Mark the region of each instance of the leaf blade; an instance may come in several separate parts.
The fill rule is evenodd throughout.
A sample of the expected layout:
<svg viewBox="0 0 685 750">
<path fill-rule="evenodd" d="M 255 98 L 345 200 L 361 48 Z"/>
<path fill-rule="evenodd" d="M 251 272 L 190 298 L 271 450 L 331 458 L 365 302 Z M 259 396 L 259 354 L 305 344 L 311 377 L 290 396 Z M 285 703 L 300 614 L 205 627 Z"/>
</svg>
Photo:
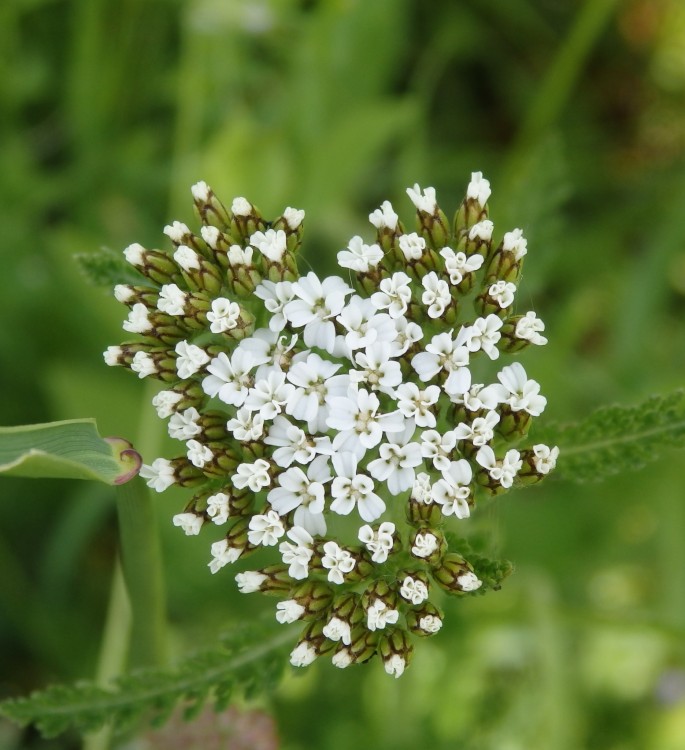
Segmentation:
<svg viewBox="0 0 685 750">
<path fill-rule="evenodd" d="M 125 439 L 117 438 L 102 438 L 98 433 L 94 419 L 78 419 L 31 425 L 0 427 L 0 474 L 30 478 L 63 478 L 97 480 L 111 485 L 120 484 L 136 475 L 141 463 L 140 456 Z"/>
</svg>

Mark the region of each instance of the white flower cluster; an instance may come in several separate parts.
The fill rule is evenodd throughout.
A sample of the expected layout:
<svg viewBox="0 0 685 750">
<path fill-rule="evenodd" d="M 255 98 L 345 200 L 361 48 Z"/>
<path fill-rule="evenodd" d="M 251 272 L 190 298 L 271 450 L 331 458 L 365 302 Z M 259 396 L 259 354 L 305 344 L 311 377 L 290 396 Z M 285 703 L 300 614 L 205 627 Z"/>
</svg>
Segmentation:
<svg viewBox="0 0 685 750">
<path fill-rule="evenodd" d="M 429 601 L 431 582 L 452 593 L 462 594 L 488 587 L 458 550 L 448 550 L 442 525 L 470 517 L 478 493 L 497 494 L 519 483 L 536 482 L 553 469 L 559 450 L 539 443 L 526 450 L 510 446 L 526 435 L 532 419 L 544 411 L 547 399 L 517 360 L 492 372 L 501 355 L 515 355 L 529 345 L 544 345 L 544 325 L 532 310 L 518 316 L 511 310 L 527 246 L 520 229 L 506 233 L 498 247 L 492 243 L 493 223 L 487 219 L 488 181 L 475 172 L 451 227 L 437 204 L 434 188 L 406 190 L 416 209 L 417 232 L 406 232 L 388 200 L 369 216 L 377 241 L 369 245 L 356 235 L 337 256 L 345 276 L 298 275 L 296 263 L 305 212 L 290 208 L 268 225 L 250 201 L 237 197 L 228 212 L 204 182 L 192 190 L 202 227 L 199 237 L 178 221 L 164 230 L 175 246 L 173 257 L 132 244 L 124 254 L 148 281 L 140 286 L 117 285 L 114 296 L 132 310 L 123 329 L 144 336 L 144 341 L 111 347 L 104 353 L 107 364 L 124 365 L 142 377 L 157 377 L 168 385 L 152 401 L 172 437 L 185 443 L 185 455 L 171 460 L 159 458 L 140 470 L 150 487 L 160 492 L 175 484 L 202 488 L 173 522 L 188 534 L 198 534 L 206 522 L 227 529 L 224 537 L 211 545 L 210 570 L 214 573 L 259 547 L 276 547 L 280 562 L 262 570 L 237 574 L 240 591 L 283 591 L 276 615 L 279 622 L 309 622 L 290 660 L 301 667 L 328 651 L 341 668 L 379 654 L 388 673 L 400 676 L 413 652 L 409 635 L 432 635 L 442 626 L 442 612 Z M 478 359 L 492 382 L 474 382 Z"/>
</svg>

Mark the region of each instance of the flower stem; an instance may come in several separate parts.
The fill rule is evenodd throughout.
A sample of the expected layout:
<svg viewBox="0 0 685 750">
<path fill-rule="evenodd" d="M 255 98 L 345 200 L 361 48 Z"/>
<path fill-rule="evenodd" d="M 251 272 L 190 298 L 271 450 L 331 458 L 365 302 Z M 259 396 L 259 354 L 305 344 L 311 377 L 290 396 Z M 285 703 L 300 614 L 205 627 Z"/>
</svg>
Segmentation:
<svg viewBox="0 0 685 750">
<path fill-rule="evenodd" d="M 164 588 L 160 544 L 155 517 L 154 506 L 149 492 L 141 478 L 137 478 L 117 488 L 117 505 L 119 521 L 121 553 L 123 572 L 132 612 L 132 624 L 130 654 L 130 666 L 159 666 L 167 662 L 167 647 Z"/>
</svg>

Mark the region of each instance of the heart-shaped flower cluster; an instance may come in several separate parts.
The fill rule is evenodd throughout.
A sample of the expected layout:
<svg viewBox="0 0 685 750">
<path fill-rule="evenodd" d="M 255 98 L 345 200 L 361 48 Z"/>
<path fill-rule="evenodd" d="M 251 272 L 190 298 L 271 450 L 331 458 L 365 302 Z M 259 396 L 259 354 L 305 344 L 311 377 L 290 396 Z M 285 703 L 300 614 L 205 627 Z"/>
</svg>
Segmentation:
<svg viewBox="0 0 685 750">
<path fill-rule="evenodd" d="M 303 667 L 327 652 L 339 668 L 379 655 L 388 674 L 401 675 L 413 654 L 412 636 L 433 636 L 444 621 L 433 592 L 466 595 L 496 587 L 508 570 L 450 547 L 447 524 L 457 529 L 473 513 L 479 498 L 540 480 L 554 468 L 559 449 L 541 444 L 518 446 L 547 401 L 515 357 L 531 345 L 545 345 L 544 325 L 532 310 L 519 315 L 512 311 L 527 245 L 520 229 L 509 230 L 496 245 L 486 207 L 491 188 L 481 173 L 474 173 L 452 223 L 438 206 L 434 188 L 406 190 L 416 209 L 416 231 L 406 231 L 388 200 L 368 217 L 377 234 L 370 244 L 357 235 L 337 254 L 340 276 L 299 275 L 297 262 L 305 212 L 288 207 L 274 222 L 265 221 L 255 206 L 241 196 L 227 210 L 203 181 L 191 188 L 201 227 L 198 235 L 178 221 L 165 228 L 174 253 L 130 245 L 123 255 L 141 273 L 140 285 L 117 285 L 114 296 L 131 309 L 123 328 L 143 338 L 108 348 L 104 360 L 165 384 L 152 402 L 173 438 L 185 443 L 182 456 L 156 459 L 140 473 L 158 493 L 175 484 L 197 491 L 173 522 L 191 535 L 211 526 L 220 536 L 210 545 L 212 574 L 262 548 L 272 548 L 273 563 L 235 576 L 242 593 L 261 591 L 279 596 L 275 617 L 282 623 L 305 622 L 290 663 Z M 495 373 L 501 355 L 507 362 Z"/>
</svg>

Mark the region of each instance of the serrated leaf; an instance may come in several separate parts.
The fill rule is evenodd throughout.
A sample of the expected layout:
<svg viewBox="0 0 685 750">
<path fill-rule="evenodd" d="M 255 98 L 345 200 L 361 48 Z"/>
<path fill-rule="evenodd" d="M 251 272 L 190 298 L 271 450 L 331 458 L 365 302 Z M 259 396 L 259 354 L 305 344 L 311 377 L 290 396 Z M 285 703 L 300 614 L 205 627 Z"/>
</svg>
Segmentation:
<svg viewBox="0 0 685 750">
<path fill-rule="evenodd" d="M 82 733 L 94 731 L 109 722 L 120 732 L 136 724 L 142 717 L 158 726 L 164 723 L 177 705 L 183 700 L 186 711 L 200 710 L 209 694 L 216 693 L 225 701 L 236 689 L 265 690 L 276 684 L 285 662 L 281 650 L 285 645 L 293 642 L 293 634 L 289 629 L 274 636 L 273 625 L 259 627 L 251 624 L 224 639 L 222 648 L 197 654 L 182 662 L 173 670 L 145 670 L 122 677 L 106 689 L 86 682 L 70 686 L 54 686 L 25 698 L 11 700 L 0 703 L 0 714 L 21 725 L 34 724 L 45 737 L 52 737 L 72 728 Z"/>
<path fill-rule="evenodd" d="M 74 259 L 81 271 L 89 282 L 94 285 L 110 288 L 117 284 L 139 284 L 143 281 L 141 275 L 129 264 L 123 259 L 121 254 L 105 247 L 94 252 L 74 254 Z"/>
<path fill-rule="evenodd" d="M 97 480 L 110 485 L 122 484 L 137 474 L 141 464 L 141 458 L 128 441 L 121 438 L 102 438 L 98 433 L 95 420 L 90 419 L 60 421 L 42 424 L 7 427 L 0 427 L 0 474 L 32 478 L 64 478 Z"/>
<path fill-rule="evenodd" d="M 640 469 L 649 462 L 657 459 L 668 449 L 685 447 L 685 390 L 678 390 L 669 394 L 654 396 L 633 407 L 617 406 L 601 407 L 581 422 L 558 426 L 547 426 L 540 441 L 560 446 L 560 456 L 553 476 L 577 482 L 598 481 L 618 473 Z"/>
</svg>

